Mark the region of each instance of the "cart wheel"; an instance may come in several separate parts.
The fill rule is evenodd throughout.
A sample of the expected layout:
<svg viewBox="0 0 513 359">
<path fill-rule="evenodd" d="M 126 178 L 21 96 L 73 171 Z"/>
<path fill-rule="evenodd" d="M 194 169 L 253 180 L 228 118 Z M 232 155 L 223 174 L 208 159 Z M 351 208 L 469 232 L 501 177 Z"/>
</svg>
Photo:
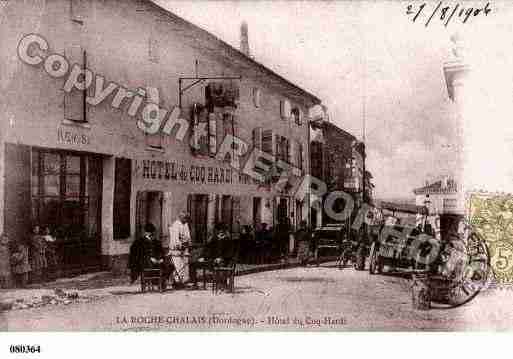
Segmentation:
<svg viewBox="0 0 513 359">
<path fill-rule="evenodd" d="M 485 241 L 476 232 L 471 232 L 467 240 L 466 251 L 467 259 L 465 265 L 465 269 L 461 278 L 456 281 L 449 282 L 448 287 L 441 290 L 446 291 L 446 296 L 447 304 L 452 307 L 457 307 L 465 304 L 469 302 L 477 296 L 481 290 L 485 288 L 489 283 L 492 271 L 491 268 L 489 251 Z"/>
</svg>

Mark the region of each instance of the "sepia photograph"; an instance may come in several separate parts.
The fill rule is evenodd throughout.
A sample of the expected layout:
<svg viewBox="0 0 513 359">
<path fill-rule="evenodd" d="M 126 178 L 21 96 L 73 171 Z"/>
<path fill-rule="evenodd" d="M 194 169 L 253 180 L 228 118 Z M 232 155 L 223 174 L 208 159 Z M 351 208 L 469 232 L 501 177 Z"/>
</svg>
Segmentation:
<svg viewBox="0 0 513 359">
<path fill-rule="evenodd" d="M 42 0 L 0 0 L 0 332 L 19 332 L 445 332 L 512 331 L 513 322 L 513 8 L 511 1 L 306 1 Z M 41 345 L 12 341 L 7 346 L 11 354 L 40 354 Z"/>
</svg>

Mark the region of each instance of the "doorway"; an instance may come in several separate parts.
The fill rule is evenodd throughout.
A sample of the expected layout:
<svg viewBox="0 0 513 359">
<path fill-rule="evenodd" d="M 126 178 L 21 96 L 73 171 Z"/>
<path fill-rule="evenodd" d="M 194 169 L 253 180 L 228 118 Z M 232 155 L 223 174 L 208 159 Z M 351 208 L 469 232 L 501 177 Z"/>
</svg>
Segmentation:
<svg viewBox="0 0 513 359">
<path fill-rule="evenodd" d="M 140 237 L 143 233 L 145 224 L 152 223 L 156 229 L 155 235 L 158 240 L 162 240 L 163 231 L 162 224 L 163 196 L 163 192 L 159 191 L 141 191 L 137 193 L 136 217 L 137 219 L 136 224 L 137 236 Z"/>
</svg>

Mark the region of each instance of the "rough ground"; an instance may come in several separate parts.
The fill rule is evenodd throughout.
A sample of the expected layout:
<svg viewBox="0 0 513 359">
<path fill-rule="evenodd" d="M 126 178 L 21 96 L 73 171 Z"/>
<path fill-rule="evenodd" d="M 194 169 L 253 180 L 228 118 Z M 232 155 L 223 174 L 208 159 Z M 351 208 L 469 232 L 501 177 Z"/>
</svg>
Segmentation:
<svg viewBox="0 0 513 359">
<path fill-rule="evenodd" d="M 96 289 L 96 299 L 92 301 L 74 301 L 67 305 L 52 305 L 0 313 L 0 330 L 17 331 L 34 331 L 157 330 L 193 330 L 197 329 L 216 330 L 433 330 L 503 330 L 513 328 L 513 293 L 509 290 L 490 290 L 480 295 L 468 305 L 454 309 L 434 309 L 427 311 L 417 311 L 412 309 L 408 280 L 397 276 L 385 275 L 374 276 L 348 268 L 341 270 L 328 266 L 296 268 L 259 273 L 236 277 L 236 294 L 222 293 L 215 295 L 209 290 L 185 290 L 140 294 L 138 285 L 122 285 Z"/>
</svg>

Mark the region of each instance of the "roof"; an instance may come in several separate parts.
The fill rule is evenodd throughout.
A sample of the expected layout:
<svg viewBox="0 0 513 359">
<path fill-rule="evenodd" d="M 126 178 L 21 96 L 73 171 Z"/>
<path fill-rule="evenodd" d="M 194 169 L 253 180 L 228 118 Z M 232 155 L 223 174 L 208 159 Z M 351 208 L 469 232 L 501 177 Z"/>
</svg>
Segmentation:
<svg viewBox="0 0 513 359">
<path fill-rule="evenodd" d="M 427 208 L 424 206 L 419 206 L 412 204 L 401 203 L 397 203 L 382 201 L 379 206 L 382 210 L 383 209 L 389 210 L 395 212 L 400 212 L 414 214 L 427 214 Z"/>
<path fill-rule="evenodd" d="M 186 27 L 197 34 L 197 35 L 202 37 L 207 41 L 219 46 L 222 50 L 226 51 L 226 55 L 232 57 L 236 57 L 270 76 L 283 84 L 299 96 L 308 99 L 312 104 L 311 106 L 318 104 L 322 102 L 319 98 L 288 80 L 262 64 L 256 61 L 239 50 L 220 39 L 211 33 L 188 21 L 155 3 L 153 0 L 144 0 L 158 11 L 162 12 L 166 15 L 170 17 L 175 21 Z M 209 50 L 206 47 L 205 50 Z"/>
<path fill-rule="evenodd" d="M 418 188 L 413 191 L 415 195 L 432 194 L 453 193 L 457 193 L 457 185 L 454 179 L 449 178 L 447 181 L 447 186 L 443 187 L 443 181 L 439 180 L 431 184 Z"/>
<path fill-rule="evenodd" d="M 327 130 L 333 130 L 346 137 L 348 137 L 354 140 L 356 140 L 356 137 L 350 133 L 344 130 L 338 126 L 333 123 L 328 121 L 325 121 L 321 124 L 325 126 Z"/>
</svg>

